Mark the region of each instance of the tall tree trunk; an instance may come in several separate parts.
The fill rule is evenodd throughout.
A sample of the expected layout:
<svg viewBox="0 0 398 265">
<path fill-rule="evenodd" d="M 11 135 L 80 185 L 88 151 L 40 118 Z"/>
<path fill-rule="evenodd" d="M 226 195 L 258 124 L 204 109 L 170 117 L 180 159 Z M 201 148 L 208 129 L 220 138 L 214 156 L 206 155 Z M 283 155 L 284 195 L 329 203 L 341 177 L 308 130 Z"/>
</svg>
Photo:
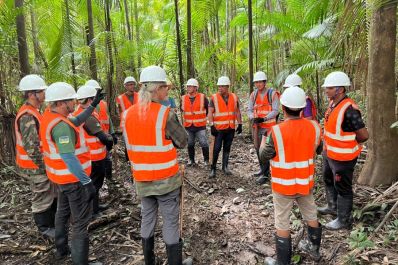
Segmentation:
<svg viewBox="0 0 398 265">
<path fill-rule="evenodd" d="M 252 15 L 252 1 L 250 0 L 248 0 L 248 9 L 249 33 L 249 82 L 250 94 L 253 90 L 253 34 Z"/>
<path fill-rule="evenodd" d="M 137 67 L 140 69 L 142 65 L 141 64 L 141 54 L 140 37 L 139 25 L 138 16 L 138 11 L 137 0 L 134 0 L 134 8 L 135 26 L 136 31 L 135 38 L 136 36 L 137 54 Z M 137 74 L 138 76 L 138 72 L 137 70 Z"/>
<path fill-rule="evenodd" d="M 86 30 L 87 34 L 87 44 L 90 48 L 90 58 L 89 62 L 90 68 L 91 78 L 95 80 L 97 80 L 97 69 L 95 45 L 94 40 L 93 42 L 94 36 L 94 28 L 93 19 L 92 8 L 92 4 L 91 0 L 87 0 L 88 23 L 88 30 Z"/>
<path fill-rule="evenodd" d="M 181 48 L 180 29 L 179 24 L 178 5 L 178 0 L 174 0 L 175 6 L 175 12 L 176 32 L 176 37 L 177 37 L 176 41 L 178 57 L 179 73 L 180 89 L 181 95 L 184 95 L 185 94 L 185 90 L 183 85 L 184 81 L 183 72 L 183 68 L 182 55 Z"/>
<path fill-rule="evenodd" d="M 105 21 L 106 41 L 106 45 L 108 60 L 109 66 L 108 64 L 107 83 L 107 90 L 108 100 L 109 102 L 113 102 L 114 97 L 113 92 L 113 85 L 114 65 L 112 49 L 111 28 L 110 7 L 110 1 L 112 0 L 105 0 Z M 108 104 L 109 108 L 109 112 L 112 113 L 113 109 L 114 109 L 113 104 Z"/>
<path fill-rule="evenodd" d="M 124 0 L 125 13 L 125 17 L 127 29 L 128 34 L 129 46 L 130 47 L 131 47 L 133 38 L 132 36 L 132 32 L 130 24 L 129 13 L 128 5 L 127 0 Z M 130 61 L 130 67 L 133 72 L 135 71 L 134 54 L 135 53 L 131 52 Z"/>
<path fill-rule="evenodd" d="M 39 68 L 40 63 L 40 59 L 44 65 L 45 68 L 48 69 L 48 63 L 46 59 L 42 49 L 41 49 L 39 41 L 37 28 L 36 21 L 36 17 L 34 11 L 33 5 L 31 3 L 30 8 L 31 21 L 32 33 L 32 38 L 34 47 L 35 63 Z"/>
<path fill-rule="evenodd" d="M 398 135 L 393 132 L 389 127 L 395 120 L 395 92 L 396 88 L 395 71 L 395 65 L 397 13 L 397 4 L 393 3 L 378 7 L 374 10 L 372 15 L 369 34 L 369 44 L 368 93 L 368 100 L 367 104 L 368 116 L 368 125 L 370 136 L 368 143 L 368 153 L 366 162 L 358 180 L 359 183 L 374 186 L 382 184 L 390 184 L 398 179 L 397 153 L 398 145 Z"/>
<path fill-rule="evenodd" d="M 24 12 L 23 8 L 24 2 L 23 0 L 15 0 L 14 5 L 15 3 L 15 8 L 19 9 L 19 13 L 16 17 L 16 19 L 17 39 L 18 43 L 19 61 L 20 65 L 21 77 L 22 77 L 30 73 L 30 69 L 28 53 L 28 46 L 26 40 L 26 36 L 25 21 Z"/>
<path fill-rule="evenodd" d="M 187 78 L 193 78 L 195 74 L 194 71 L 194 66 L 192 56 L 192 32 L 191 13 L 191 0 L 187 0 Z"/>
<path fill-rule="evenodd" d="M 70 11 L 69 2 L 70 1 L 66 0 L 63 2 L 65 3 L 66 13 L 66 30 L 69 48 L 69 51 L 71 55 L 71 60 L 72 74 L 73 84 L 75 88 L 77 87 L 76 72 L 76 68 L 74 54 L 73 41 L 73 37 L 71 25 L 70 16 Z"/>
</svg>

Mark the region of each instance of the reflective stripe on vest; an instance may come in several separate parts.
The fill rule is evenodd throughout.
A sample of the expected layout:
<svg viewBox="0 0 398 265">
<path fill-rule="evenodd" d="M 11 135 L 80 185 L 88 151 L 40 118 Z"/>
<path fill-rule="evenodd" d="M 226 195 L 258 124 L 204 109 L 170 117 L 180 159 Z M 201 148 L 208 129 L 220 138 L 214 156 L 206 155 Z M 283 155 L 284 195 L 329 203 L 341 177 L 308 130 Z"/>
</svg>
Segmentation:
<svg viewBox="0 0 398 265">
<path fill-rule="evenodd" d="M 84 129 L 84 127 L 83 127 L 85 139 L 88 145 L 90 152 L 91 157 L 91 161 L 99 161 L 105 159 L 106 155 L 106 147 L 96 136 L 88 134 Z M 75 112 L 74 111 L 73 115 L 76 116 L 85 110 L 79 105 Z M 99 116 L 95 109 L 90 116 L 93 116 L 99 123 Z"/>
<path fill-rule="evenodd" d="M 33 161 L 28 154 L 24 148 L 22 138 L 18 124 L 20 117 L 26 114 L 29 114 L 33 116 L 37 121 L 40 124 L 42 117 L 40 113 L 37 109 L 30 105 L 26 104 L 24 104 L 19 110 L 14 123 L 16 142 L 16 148 L 15 146 L 16 154 L 16 163 L 18 167 L 25 169 L 37 169 L 39 168 Z M 42 143 L 40 140 L 39 130 L 38 134 L 40 145 L 40 151 L 42 148 Z"/>
<path fill-rule="evenodd" d="M 91 170 L 91 162 L 89 149 L 86 144 L 83 126 L 78 127 L 74 126 L 67 118 L 57 113 L 48 110 L 44 112 L 40 131 L 40 135 L 43 140 L 43 152 L 47 175 L 51 181 L 57 184 L 66 184 L 78 182 L 80 180 L 68 170 L 67 166 L 61 157 L 51 135 L 52 130 L 59 122 L 63 121 L 73 128 L 77 137 L 75 147 L 75 155 L 80 162 L 87 176 L 90 176 Z"/>
<path fill-rule="evenodd" d="M 171 141 L 165 138 L 165 128 L 170 108 L 157 103 L 151 102 L 146 110 L 144 117 L 142 117 L 140 107 L 137 103 L 123 113 L 121 124 L 128 154 L 134 179 L 137 181 L 154 181 L 168 178 L 173 176 L 178 172 L 177 153 Z"/>
<path fill-rule="evenodd" d="M 350 99 L 346 98 L 336 106 L 333 110 L 328 112 L 329 116 L 325 122 L 324 131 L 325 147 L 327 155 L 329 158 L 340 161 L 349 161 L 354 159 L 360 155 L 362 148 L 356 140 L 356 136 L 355 132 L 344 132 L 341 127 L 344 120 L 344 115 L 347 109 L 351 106 L 356 104 Z"/>
<path fill-rule="evenodd" d="M 121 121 L 123 113 L 133 105 L 137 103 L 138 101 L 138 93 L 134 92 L 134 95 L 133 102 L 131 102 L 126 94 L 127 93 L 124 93 L 118 96 L 116 99 L 117 102 L 121 108 L 120 119 Z M 121 124 L 120 122 L 120 126 L 121 128 Z"/>
<path fill-rule="evenodd" d="M 273 136 L 276 152 L 276 156 L 270 160 L 272 181 L 272 189 L 280 194 L 289 195 L 300 194 L 307 195 L 313 186 L 314 164 L 314 159 L 315 151 L 320 142 L 320 125 L 314 121 L 310 121 L 303 119 L 296 120 L 288 120 L 280 124 L 272 127 L 272 138 Z"/>
<path fill-rule="evenodd" d="M 233 93 L 229 93 L 228 105 L 227 106 L 222 96 L 218 93 L 212 95 L 212 98 L 215 110 L 213 114 L 213 119 L 214 125 L 217 130 L 223 130 L 231 128 L 231 129 L 235 129 L 235 124 L 237 107 L 238 101 L 237 96 Z"/>
<path fill-rule="evenodd" d="M 264 94 L 264 96 L 263 97 L 259 91 L 258 91 L 256 96 L 253 108 L 253 112 L 254 118 L 264 118 L 269 115 L 268 114 L 272 112 L 272 106 L 268 100 L 268 90 L 266 90 Z M 258 125 L 262 128 L 270 128 L 276 124 L 276 120 L 275 118 L 274 119 L 266 120 Z M 273 90 L 271 97 L 273 97 L 273 95 L 272 94 L 277 95 Z"/>
<path fill-rule="evenodd" d="M 182 96 L 182 107 L 184 122 L 184 127 L 189 127 L 193 124 L 196 127 L 201 127 L 206 126 L 206 111 L 204 106 L 205 96 L 204 94 L 200 93 L 198 93 L 195 97 L 194 101 L 192 104 L 189 95 L 186 95 Z"/>
</svg>

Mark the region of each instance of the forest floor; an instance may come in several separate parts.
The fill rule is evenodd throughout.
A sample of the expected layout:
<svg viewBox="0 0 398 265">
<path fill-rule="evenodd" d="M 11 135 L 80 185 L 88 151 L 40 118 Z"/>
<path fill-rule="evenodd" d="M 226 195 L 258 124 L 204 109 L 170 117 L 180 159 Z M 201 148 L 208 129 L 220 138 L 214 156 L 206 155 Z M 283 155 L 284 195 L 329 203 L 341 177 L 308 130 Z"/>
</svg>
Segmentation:
<svg viewBox="0 0 398 265">
<path fill-rule="evenodd" d="M 234 141 L 230 161 L 230 167 L 233 171 L 233 176 L 224 176 L 220 169 L 215 180 L 208 180 L 209 169 L 204 166 L 200 148 L 197 147 L 196 160 L 199 161 L 197 167 L 186 167 L 185 172 L 183 222 L 184 256 L 192 256 L 195 264 L 263 264 L 265 256 L 275 255 L 274 244 L 274 219 L 271 190 L 269 184 L 259 186 L 255 184 L 255 178 L 250 175 L 257 170 L 257 159 L 249 137 L 237 136 Z M 392 215 L 377 235 L 371 235 L 372 227 L 380 223 L 388 210 L 396 200 L 397 188 L 394 201 L 388 195 L 382 196 L 383 206 L 376 206 L 367 211 L 360 211 L 369 201 L 383 194 L 383 190 L 356 186 L 355 205 L 362 219 L 355 219 L 354 229 L 358 232 L 350 238 L 350 230 L 335 232 L 324 230 L 321 252 L 323 258 L 319 263 L 315 263 L 305 257 L 294 248 L 295 260 L 298 264 L 366 264 L 398 264 L 398 221 L 396 227 L 392 226 L 393 220 L 397 220 L 397 215 Z M 125 160 L 122 148 L 118 148 L 118 163 L 114 164 L 114 175 L 115 183 L 106 185 L 101 193 L 101 200 L 111 205 L 90 227 L 90 260 L 96 260 L 106 264 L 143 264 L 140 236 L 140 206 L 131 181 L 128 165 Z M 26 182 L 18 177 L 12 167 L 3 167 L 0 172 L 0 264 L 71 264 L 70 258 L 63 263 L 57 262 L 54 258 L 54 244 L 40 235 L 37 231 L 32 219 L 29 199 L 32 195 Z M 291 217 L 293 243 L 303 236 L 304 229 L 296 206 Z M 159 259 L 159 264 L 166 264 L 165 246 L 161 237 L 161 220 L 156 228 L 156 254 Z M 320 179 L 321 156 L 317 158 L 317 183 L 315 191 L 317 205 L 324 204 L 323 185 Z M 186 151 L 182 150 L 179 157 L 180 163 L 184 164 L 187 157 Z M 364 245 L 373 243 L 377 245 L 359 251 Z M 322 223 L 330 221 L 331 217 L 321 218 Z M 385 243 L 386 235 L 390 236 L 390 241 Z M 358 249 L 347 255 L 354 248 Z"/>
</svg>

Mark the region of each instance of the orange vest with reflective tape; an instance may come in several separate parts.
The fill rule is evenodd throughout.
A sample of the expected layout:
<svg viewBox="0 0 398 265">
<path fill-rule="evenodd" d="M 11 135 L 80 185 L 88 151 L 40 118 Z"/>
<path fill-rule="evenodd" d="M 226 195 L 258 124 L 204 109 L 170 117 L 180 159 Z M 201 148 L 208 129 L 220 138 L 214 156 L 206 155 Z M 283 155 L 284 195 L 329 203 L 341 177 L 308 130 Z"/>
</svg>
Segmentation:
<svg viewBox="0 0 398 265">
<path fill-rule="evenodd" d="M 349 161 L 354 159 L 358 157 L 361 152 L 362 147 L 356 140 L 356 136 L 355 132 L 344 132 L 341 127 L 344 120 L 345 111 L 346 111 L 348 107 L 352 106 L 357 109 L 358 109 L 355 103 L 352 99 L 346 98 L 341 101 L 332 111 L 330 105 L 325 115 L 324 136 L 325 149 L 328 157 L 335 160 L 340 161 Z"/>
<path fill-rule="evenodd" d="M 273 191 L 285 195 L 293 195 L 298 194 L 305 195 L 309 194 L 314 184 L 314 159 L 316 149 L 320 143 L 321 137 L 321 128 L 316 121 L 301 118 L 299 119 L 290 119 L 272 127 L 272 136 L 276 152 L 276 156 L 270 160 L 271 170 L 271 181 Z"/>
<path fill-rule="evenodd" d="M 272 105 L 268 100 L 268 91 L 266 90 L 263 96 L 261 94 L 259 90 L 258 92 L 254 103 L 253 112 L 254 118 L 265 118 L 272 110 Z M 259 124 L 260 127 L 269 129 L 270 128 L 276 124 L 276 120 L 275 118 L 263 122 Z M 271 94 L 271 97 L 279 96 L 276 92 Z"/>
<path fill-rule="evenodd" d="M 24 115 L 26 114 L 30 114 L 31 115 L 38 121 L 39 125 L 40 125 L 42 118 L 42 116 L 38 110 L 32 106 L 28 104 L 24 104 L 19 110 L 16 117 L 14 125 L 15 129 L 16 143 L 16 163 L 20 168 L 27 169 L 38 169 L 38 167 L 31 159 L 26 151 L 23 146 L 22 137 L 22 136 L 19 129 L 18 122 L 19 118 Z M 42 149 L 42 143 L 40 140 L 40 149 Z M 40 139 L 40 134 L 39 137 Z"/>
<path fill-rule="evenodd" d="M 134 179 L 141 182 L 148 181 L 155 181 L 169 178 L 175 175 L 178 171 L 179 167 L 177 161 L 177 152 L 171 140 L 166 139 L 165 132 L 166 123 L 170 108 L 154 102 L 150 102 L 144 115 L 142 115 L 139 104 L 135 104 L 124 113 L 122 119 L 122 127 L 129 159 L 131 163 L 131 168 Z"/>
<path fill-rule="evenodd" d="M 43 142 L 43 153 L 47 176 L 53 182 L 57 184 L 66 184 L 78 182 L 80 180 L 68 170 L 67 166 L 60 156 L 58 149 L 51 135 L 52 130 L 58 123 L 63 121 L 73 128 L 76 136 L 75 153 L 76 156 L 80 162 L 86 174 L 90 177 L 91 169 L 91 162 L 89 149 L 86 143 L 82 126 L 78 127 L 74 126 L 67 118 L 57 113 L 47 110 L 43 115 L 40 131 L 40 136 Z"/>
<path fill-rule="evenodd" d="M 110 118 L 108 114 L 108 110 L 107 103 L 103 100 L 101 100 L 99 104 L 98 118 L 100 122 L 102 128 L 105 133 L 109 133 L 110 127 Z"/>
<path fill-rule="evenodd" d="M 88 146 L 90 150 L 91 160 L 92 161 L 96 161 L 103 160 L 106 156 L 106 146 L 100 141 L 98 137 L 90 135 L 85 131 L 83 126 L 85 139 Z M 85 110 L 79 105 L 75 112 L 74 111 L 73 116 L 76 116 Z M 95 109 L 91 115 L 99 121 L 99 116 Z"/>
<path fill-rule="evenodd" d="M 181 100 L 182 104 L 182 108 L 184 121 L 184 127 L 189 127 L 193 124 L 196 127 L 201 127 L 206 126 L 206 110 L 204 105 L 205 99 L 205 95 L 201 93 L 198 93 L 195 97 L 194 101 L 192 104 L 189 95 L 183 95 Z"/>
<path fill-rule="evenodd" d="M 128 96 L 124 93 L 120 95 L 116 98 L 117 103 L 120 107 L 121 109 L 120 118 L 121 121 L 123 113 L 125 111 L 133 105 L 137 103 L 138 101 L 138 93 L 134 92 L 133 102 L 130 101 Z M 121 124 L 120 125 L 121 127 Z"/>
<path fill-rule="evenodd" d="M 215 128 L 218 130 L 235 129 L 235 124 L 236 116 L 238 109 L 238 100 L 237 96 L 233 93 L 229 93 L 228 106 L 225 102 L 223 98 L 220 93 L 212 94 L 212 99 L 214 106 L 213 120 Z"/>
</svg>

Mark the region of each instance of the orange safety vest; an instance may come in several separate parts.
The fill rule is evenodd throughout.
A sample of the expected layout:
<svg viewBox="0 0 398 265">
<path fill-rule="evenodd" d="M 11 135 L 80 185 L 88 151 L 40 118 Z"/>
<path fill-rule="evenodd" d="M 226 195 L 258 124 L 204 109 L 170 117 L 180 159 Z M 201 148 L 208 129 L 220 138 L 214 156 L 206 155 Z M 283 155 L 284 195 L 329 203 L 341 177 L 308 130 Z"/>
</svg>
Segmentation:
<svg viewBox="0 0 398 265">
<path fill-rule="evenodd" d="M 316 120 L 317 111 L 314 100 L 311 97 L 307 96 L 306 95 L 306 99 L 310 100 L 311 104 L 311 115 L 313 120 Z M 301 117 L 304 117 L 303 110 L 300 114 Z"/>
<path fill-rule="evenodd" d="M 27 169 L 39 169 L 38 167 L 29 156 L 25 149 L 24 149 L 22 140 L 22 136 L 19 129 L 18 122 L 19 118 L 24 115 L 26 114 L 30 114 L 31 115 L 38 121 L 39 125 L 40 125 L 42 118 L 42 116 L 38 110 L 32 106 L 28 104 L 24 104 L 19 110 L 16 117 L 14 125 L 15 126 L 16 144 L 16 163 L 20 168 Z M 42 148 L 42 143 L 40 140 L 40 151 Z M 39 137 L 40 139 L 40 134 Z"/>
<path fill-rule="evenodd" d="M 352 106 L 356 109 L 359 109 L 355 103 L 352 99 L 346 98 L 341 101 L 332 111 L 330 105 L 325 115 L 324 135 L 325 149 L 327 153 L 327 157 L 339 161 L 349 161 L 354 159 L 358 157 L 361 152 L 362 148 L 356 140 L 356 136 L 355 132 L 344 132 L 341 127 L 344 119 L 344 114 L 348 107 Z"/>
<path fill-rule="evenodd" d="M 314 184 L 314 158 L 316 149 L 320 143 L 321 137 L 321 127 L 316 121 L 303 119 L 299 119 L 287 120 L 277 125 L 273 126 L 271 130 L 276 152 L 276 156 L 270 161 L 271 168 L 272 186 L 273 191 L 285 195 L 293 195 L 298 194 L 305 195 L 309 194 Z"/>
<path fill-rule="evenodd" d="M 229 93 L 228 105 L 227 106 L 223 98 L 220 93 L 212 94 L 212 100 L 214 104 L 215 112 L 214 110 L 213 117 L 214 125 L 217 130 L 223 130 L 231 128 L 231 129 L 235 129 L 236 114 L 238 106 L 238 100 L 237 96 L 233 93 Z"/>
<path fill-rule="evenodd" d="M 202 93 L 198 93 L 195 97 L 194 101 L 192 104 L 189 95 L 183 95 L 181 100 L 182 104 L 182 108 L 184 121 L 184 127 L 190 127 L 192 124 L 196 127 L 201 127 L 206 126 L 206 110 L 204 105 L 205 99 L 205 95 Z"/>
<path fill-rule="evenodd" d="M 63 121 L 73 128 L 77 137 L 77 140 L 75 146 L 75 154 L 82 166 L 86 174 L 90 177 L 91 169 L 91 162 L 89 149 L 86 144 L 83 126 L 77 127 L 65 117 L 57 113 L 50 111 L 45 111 L 43 115 L 40 131 L 40 136 L 43 142 L 43 153 L 47 176 L 53 182 L 57 184 L 66 184 L 78 182 L 79 180 L 76 176 L 71 173 L 62 159 L 58 151 L 58 149 L 51 135 L 52 130 L 58 123 Z"/>
<path fill-rule="evenodd" d="M 129 159 L 131 163 L 131 168 L 134 179 L 140 182 L 151 181 L 155 181 L 169 178 L 173 176 L 177 173 L 179 168 L 177 160 L 177 152 L 171 140 L 166 139 L 165 132 L 166 123 L 170 108 L 154 102 L 150 102 L 144 117 L 140 115 L 140 104 L 135 104 L 124 113 L 122 119 L 122 127 Z"/>
<path fill-rule="evenodd" d="M 254 118 L 265 118 L 272 110 L 272 103 L 271 105 L 268 99 L 268 91 L 265 91 L 263 98 L 262 96 L 258 91 L 254 104 L 254 110 L 253 115 L 254 113 Z M 276 125 L 276 118 L 262 122 L 264 123 L 259 124 L 261 128 L 266 128 L 268 129 L 275 125 Z M 274 95 L 271 94 L 271 97 L 279 96 L 278 95 L 276 91 Z"/>
<path fill-rule="evenodd" d="M 124 93 L 118 96 L 116 100 L 117 100 L 117 104 L 120 105 L 122 112 L 120 115 L 131 106 L 137 103 L 138 101 L 138 93 L 134 92 L 134 95 L 133 102 L 130 101 L 128 95 L 125 94 L 127 93 Z"/>
<path fill-rule="evenodd" d="M 101 100 L 99 104 L 98 118 L 100 122 L 102 128 L 105 133 L 109 133 L 110 127 L 110 118 L 108 114 L 108 110 L 107 103 L 103 100 Z"/>
<path fill-rule="evenodd" d="M 90 149 L 91 161 L 98 161 L 103 160 L 106 156 L 106 146 L 100 141 L 98 137 L 90 135 L 85 131 L 83 126 L 84 134 L 85 138 L 89 148 Z M 75 112 L 74 111 L 73 116 L 76 116 L 85 110 L 79 105 Z M 99 121 L 99 114 L 94 110 L 91 115 Z"/>
</svg>

